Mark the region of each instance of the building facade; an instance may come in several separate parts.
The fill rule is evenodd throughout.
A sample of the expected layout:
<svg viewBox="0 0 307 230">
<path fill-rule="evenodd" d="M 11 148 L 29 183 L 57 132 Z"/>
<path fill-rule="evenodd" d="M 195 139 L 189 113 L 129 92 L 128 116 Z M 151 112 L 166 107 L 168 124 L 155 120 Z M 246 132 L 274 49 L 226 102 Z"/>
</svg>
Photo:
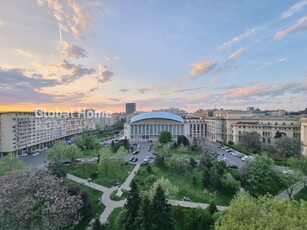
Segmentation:
<svg viewBox="0 0 307 230">
<path fill-rule="evenodd" d="M 136 112 L 136 103 L 126 103 L 125 108 L 126 115 L 127 114 L 131 114 L 135 112 Z"/>
<path fill-rule="evenodd" d="M 300 120 L 301 128 L 301 141 L 302 145 L 301 150 L 302 154 L 307 155 L 307 118 L 303 118 Z"/>
<path fill-rule="evenodd" d="M 172 136 L 175 141 L 178 135 L 184 135 L 184 122 L 183 118 L 177 115 L 165 112 L 150 112 L 146 113 L 143 113 L 135 116 L 130 119 L 130 121 L 125 124 L 124 129 L 124 136 L 129 139 L 134 140 L 148 139 L 153 140 L 157 140 L 161 131 L 169 131 L 172 135 Z"/>
<path fill-rule="evenodd" d="M 0 113 L 0 153 L 5 154 L 11 152 L 19 153 L 24 152 L 30 152 L 36 149 L 51 145 L 54 141 L 58 140 L 71 138 L 73 136 L 81 133 L 85 130 L 93 130 L 98 127 L 102 128 L 111 125 L 113 125 L 116 120 L 113 115 L 106 115 L 98 114 L 93 110 L 87 110 L 80 113 L 64 113 L 58 114 L 39 111 L 33 112 L 8 112 Z"/>
</svg>

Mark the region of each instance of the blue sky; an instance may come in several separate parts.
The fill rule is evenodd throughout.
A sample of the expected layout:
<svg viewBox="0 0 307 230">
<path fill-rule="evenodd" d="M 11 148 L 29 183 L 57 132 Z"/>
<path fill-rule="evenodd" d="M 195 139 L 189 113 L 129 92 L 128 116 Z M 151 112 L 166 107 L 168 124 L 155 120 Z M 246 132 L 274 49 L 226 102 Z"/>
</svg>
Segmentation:
<svg viewBox="0 0 307 230">
<path fill-rule="evenodd" d="M 120 0 L 90 1 L 72 0 L 68 1 L 56 0 L 4 0 L 0 9 L 0 110 L 32 110 L 37 107 L 56 108 L 83 107 L 117 111 L 123 111 L 125 102 L 136 102 L 139 109 L 148 110 L 175 106 L 190 111 L 202 108 L 244 109 L 250 105 L 264 109 L 279 109 L 294 110 L 307 108 L 307 0 L 295 1 L 217 1 L 195 0 L 191 1 L 169 0 Z"/>
</svg>

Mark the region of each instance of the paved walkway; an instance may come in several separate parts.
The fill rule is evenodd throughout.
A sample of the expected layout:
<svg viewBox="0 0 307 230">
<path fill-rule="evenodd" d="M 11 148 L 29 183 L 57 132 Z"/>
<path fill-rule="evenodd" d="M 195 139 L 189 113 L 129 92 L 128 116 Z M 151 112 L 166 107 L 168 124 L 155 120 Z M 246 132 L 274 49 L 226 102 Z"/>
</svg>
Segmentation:
<svg viewBox="0 0 307 230">
<path fill-rule="evenodd" d="M 304 183 L 300 182 L 298 182 L 294 185 L 294 189 L 291 195 L 293 197 L 304 188 Z M 284 199 L 288 200 L 289 198 L 289 196 L 287 192 L 287 189 L 283 191 L 274 197 Z"/>
<path fill-rule="evenodd" d="M 110 196 L 112 192 L 117 190 L 117 187 L 107 188 L 109 187 L 102 186 L 92 182 L 89 182 L 85 179 L 80 178 L 72 175 L 71 174 L 67 174 L 67 178 L 74 181 L 92 188 L 100 191 L 104 193 L 103 194 L 101 198 L 101 202 L 105 205 L 105 209 L 101 215 L 100 216 L 100 222 L 102 223 L 106 223 L 108 218 L 115 208 L 123 207 L 125 204 L 127 200 L 126 199 L 118 201 L 114 201 L 110 199 Z M 196 208 L 198 207 L 203 208 L 207 208 L 209 204 L 203 203 L 198 203 L 185 201 L 175 200 L 169 200 L 170 205 L 179 205 L 185 207 Z M 135 168 L 133 169 L 124 182 L 121 187 L 123 189 L 130 191 L 130 184 L 140 167 L 140 164 L 136 164 Z M 217 206 L 218 210 L 224 210 L 228 208 L 225 206 Z"/>
<path fill-rule="evenodd" d="M 169 200 L 169 203 L 172 205 L 178 205 L 183 207 L 194 208 L 202 208 L 204 209 L 208 207 L 210 205 L 206 203 L 199 203 L 186 201 L 174 200 Z M 225 206 L 221 206 L 217 205 L 218 210 L 222 211 L 227 209 L 229 207 Z"/>
<path fill-rule="evenodd" d="M 100 216 L 100 222 L 104 224 L 107 220 L 109 216 L 113 211 L 114 209 L 119 207 L 123 207 L 126 202 L 126 199 L 118 201 L 114 201 L 110 199 L 110 196 L 112 192 L 117 190 L 119 188 L 117 187 L 113 187 L 109 188 L 101 185 L 99 185 L 93 182 L 88 182 L 87 179 L 83 179 L 72 175 L 71 174 L 67 174 L 67 178 L 74 181 L 92 188 L 100 191 L 104 193 L 102 195 L 100 201 L 105 205 L 105 209 L 101 215 Z M 121 189 L 124 189 L 130 191 L 130 184 L 140 167 L 140 164 L 137 164 L 128 176 L 123 184 L 121 185 Z"/>
</svg>

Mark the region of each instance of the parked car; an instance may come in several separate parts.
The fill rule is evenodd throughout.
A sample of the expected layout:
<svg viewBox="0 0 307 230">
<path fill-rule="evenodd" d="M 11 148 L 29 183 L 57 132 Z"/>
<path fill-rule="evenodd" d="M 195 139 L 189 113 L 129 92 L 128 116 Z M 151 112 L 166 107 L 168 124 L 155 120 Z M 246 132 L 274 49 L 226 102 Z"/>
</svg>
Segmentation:
<svg viewBox="0 0 307 230">
<path fill-rule="evenodd" d="M 139 153 L 139 151 L 134 151 L 132 154 L 134 155 Z"/>
<path fill-rule="evenodd" d="M 24 157 L 28 155 L 29 154 L 25 152 L 23 153 L 22 153 L 18 156 L 20 157 Z"/>
<path fill-rule="evenodd" d="M 238 169 L 238 165 L 234 164 L 232 164 L 228 166 L 229 168 Z"/>
<path fill-rule="evenodd" d="M 132 161 L 136 158 L 132 157 L 128 160 L 131 161 Z"/>
<path fill-rule="evenodd" d="M 38 152 L 36 152 L 32 154 L 33 157 L 37 156 L 41 153 Z"/>
<path fill-rule="evenodd" d="M 138 160 L 137 156 L 133 161 L 133 162 L 137 162 Z"/>
</svg>

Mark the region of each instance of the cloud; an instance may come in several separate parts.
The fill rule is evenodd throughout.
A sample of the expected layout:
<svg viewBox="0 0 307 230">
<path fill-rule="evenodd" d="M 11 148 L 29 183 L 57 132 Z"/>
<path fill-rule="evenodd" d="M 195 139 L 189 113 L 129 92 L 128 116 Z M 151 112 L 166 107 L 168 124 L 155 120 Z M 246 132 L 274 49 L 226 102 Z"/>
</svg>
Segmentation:
<svg viewBox="0 0 307 230">
<path fill-rule="evenodd" d="M 249 29 L 244 32 L 244 33 L 237 36 L 233 38 L 229 41 L 225 42 L 217 48 L 219 49 L 221 49 L 219 50 L 224 49 L 241 41 L 247 38 L 259 30 L 258 28 L 251 28 L 253 29 Z"/>
<path fill-rule="evenodd" d="M 118 91 L 123 92 L 128 92 L 130 90 L 126 89 L 121 89 Z"/>
<path fill-rule="evenodd" d="M 234 59 L 237 58 L 242 55 L 246 53 L 247 52 L 247 48 L 240 48 L 234 52 L 230 54 L 228 58 L 230 59 Z"/>
<path fill-rule="evenodd" d="M 4 23 L 2 23 L 4 22 L 0 20 L 0 27 L 2 27 Z"/>
<path fill-rule="evenodd" d="M 150 87 L 146 87 L 138 89 L 137 90 L 138 92 L 142 94 L 152 91 L 157 90 L 161 87 L 158 86 L 148 86 Z"/>
<path fill-rule="evenodd" d="M 17 49 L 18 54 L 20 54 L 22 56 L 29 58 L 34 58 L 33 55 L 26 51 L 21 49 Z"/>
<path fill-rule="evenodd" d="M 83 32 L 91 28 L 91 21 L 96 15 L 99 16 L 103 15 L 101 5 L 98 1 L 87 1 L 87 7 L 75 0 L 66 1 L 50 0 L 37 0 L 37 2 L 40 6 L 44 6 L 48 7 L 55 19 L 58 21 L 60 28 L 66 32 L 71 32 L 76 36 L 80 37 Z"/>
<path fill-rule="evenodd" d="M 260 66 L 255 69 L 256 70 L 258 71 L 269 67 L 270 66 L 277 63 L 283 62 L 287 60 L 286 58 L 281 58 L 275 61 L 269 62 L 267 62 Z"/>
<path fill-rule="evenodd" d="M 261 85 L 261 84 L 250 86 L 233 89 L 231 89 L 226 93 L 239 98 L 244 97 L 244 98 L 257 97 L 266 97 L 273 98 L 277 96 L 283 95 L 287 93 L 295 94 L 300 93 L 307 94 L 307 81 L 303 82 L 298 82 L 282 83 L 270 85 Z"/>
<path fill-rule="evenodd" d="M 61 54 L 66 57 L 72 57 L 77 59 L 89 56 L 86 50 L 76 45 L 71 45 L 68 43 L 64 41 L 62 44 L 62 49 Z"/>
<path fill-rule="evenodd" d="M 1 78 L 0 87 L 0 96 L 2 104 L 9 104 L 32 103 L 46 103 L 50 102 L 55 101 L 54 95 L 46 94 L 40 91 L 41 88 L 54 86 L 58 84 L 58 81 L 54 80 L 48 80 L 39 78 L 39 74 L 34 78 L 25 75 L 24 70 L 20 69 L 5 69 L 0 67 L 0 80 Z"/>
<path fill-rule="evenodd" d="M 195 63 L 192 64 L 192 68 L 188 76 L 182 77 L 184 78 L 179 79 L 179 83 L 181 81 L 189 80 L 192 80 L 198 78 L 199 76 L 207 73 L 214 68 L 217 63 L 216 61 L 203 61 Z"/>
<path fill-rule="evenodd" d="M 307 5 L 307 0 L 305 0 L 303 1 L 298 3 L 294 5 L 289 9 L 283 13 L 282 12 L 281 18 L 284 19 L 290 17 L 294 14 L 298 12 L 302 9 Z"/>
<path fill-rule="evenodd" d="M 117 98 L 106 98 L 109 100 L 115 102 L 120 102 L 121 100 Z"/>
<path fill-rule="evenodd" d="M 106 55 L 102 57 L 105 59 L 103 60 L 108 61 L 114 61 L 119 59 L 119 57 L 117 56 Z"/>
<path fill-rule="evenodd" d="M 205 87 L 197 87 L 195 88 L 185 89 L 177 90 L 173 91 L 176 93 L 191 92 L 200 90 L 204 88 Z"/>
<path fill-rule="evenodd" d="M 67 84 L 71 83 L 80 77 L 92 74 L 96 72 L 96 70 L 92 68 L 88 69 L 89 68 L 85 68 L 81 65 L 77 65 L 73 64 L 66 60 L 63 60 L 61 64 L 58 66 L 62 69 L 68 71 L 68 74 L 62 76 L 61 81 L 62 79 L 62 83 Z"/>
<path fill-rule="evenodd" d="M 289 35 L 296 34 L 294 33 L 302 32 L 307 30 L 307 16 L 304 16 L 298 20 L 293 24 L 285 29 L 277 32 L 273 37 L 275 39 L 281 39 Z"/>
<path fill-rule="evenodd" d="M 103 83 L 107 82 L 112 80 L 111 79 L 114 74 L 112 71 L 108 70 L 108 67 L 104 65 L 99 65 L 99 72 L 97 76 L 96 77 L 96 78 L 99 83 Z"/>
</svg>

